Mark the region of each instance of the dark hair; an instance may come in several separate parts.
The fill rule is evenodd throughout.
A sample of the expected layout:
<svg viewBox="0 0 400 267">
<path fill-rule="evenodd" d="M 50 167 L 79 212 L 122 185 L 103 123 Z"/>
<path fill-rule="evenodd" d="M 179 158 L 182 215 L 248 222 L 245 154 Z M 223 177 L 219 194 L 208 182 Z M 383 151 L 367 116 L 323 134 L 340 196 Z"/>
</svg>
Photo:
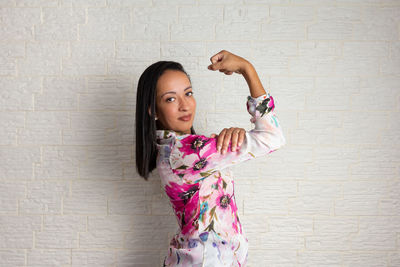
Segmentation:
<svg viewBox="0 0 400 267">
<path fill-rule="evenodd" d="M 180 63 L 172 61 L 158 61 L 147 67 L 140 77 L 138 83 L 137 90 L 135 122 L 136 134 L 136 167 L 140 176 L 147 180 L 150 172 L 156 168 L 157 148 L 155 144 L 156 142 L 156 130 L 161 128 L 159 122 L 155 120 L 156 96 L 156 88 L 159 77 L 167 70 L 174 70 L 184 72 L 190 81 L 190 78 Z M 193 127 L 191 127 L 191 133 L 195 134 Z M 150 106 L 151 116 L 148 112 Z"/>
</svg>

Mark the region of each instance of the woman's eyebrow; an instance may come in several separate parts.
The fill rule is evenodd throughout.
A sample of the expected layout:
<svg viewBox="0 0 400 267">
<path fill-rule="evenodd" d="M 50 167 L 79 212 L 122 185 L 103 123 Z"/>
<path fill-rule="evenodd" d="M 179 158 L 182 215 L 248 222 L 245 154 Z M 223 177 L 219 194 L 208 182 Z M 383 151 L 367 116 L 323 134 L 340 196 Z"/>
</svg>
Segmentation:
<svg viewBox="0 0 400 267">
<path fill-rule="evenodd" d="M 159 97 L 161 98 L 166 94 L 170 93 L 177 94 L 173 91 L 169 91 L 167 92 L 166 92 L 162 95 Z M 185 91 L 189 89 L 193 87 L 191 86 L 188 87 L 183 90 Z"/>
</svg>

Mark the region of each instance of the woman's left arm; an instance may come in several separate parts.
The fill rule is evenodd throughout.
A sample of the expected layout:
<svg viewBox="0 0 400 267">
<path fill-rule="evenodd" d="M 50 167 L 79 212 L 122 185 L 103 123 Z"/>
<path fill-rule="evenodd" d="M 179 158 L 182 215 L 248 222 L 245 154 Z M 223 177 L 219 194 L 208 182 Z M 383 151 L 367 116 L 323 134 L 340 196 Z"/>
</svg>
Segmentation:
<svg viewBox="0 0 400 267">
<path fill-rule="evenodd" d="M 225 128 L 221 131 L 219 135 L 214 134 L 216 133 L 211 134 L 210 138 L 214 138 L 217 137 L 217 149 L 220 153 L 225 154 L 228 148 L 229 144 L 231 144 L 231 149 L 232 151 L 236 151 L 236 147 L 240 147 L 244 140 L 246 132 L 246 130 L 242 128 L 234 127 L 230 127 L 232 128 Z"/>
</svg>

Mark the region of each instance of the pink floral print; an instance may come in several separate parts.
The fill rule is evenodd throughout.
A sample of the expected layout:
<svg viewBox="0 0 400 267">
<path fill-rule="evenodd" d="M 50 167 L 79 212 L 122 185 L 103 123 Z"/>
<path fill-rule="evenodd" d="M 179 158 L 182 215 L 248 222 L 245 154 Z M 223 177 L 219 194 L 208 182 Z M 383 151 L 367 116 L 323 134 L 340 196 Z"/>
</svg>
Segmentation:
<svg viewBox="0 0 400 267">
<path fill-rule="evenodd" d="M 185 173 L 189 172 L 190 175 L 195 175 L 201 172 L 205 168 L 208 163 L 209 157 L 217 152 L 216 145 L 216 139 L 208 138 L 204 136 L 190 135 L 185 138 L 181 140 L 182 147 L 178 148 L 183 153 L 182 157 L 189 155 L 197 155 L 196 159 L 192 162 L 191 161 L 191 166 L 182 165 L 175 169 L 173 169 L 173 172 L 178 175 L 182 175 Z"/>
<path fill-rule="evenodd" d="M 198 229 L 198 223 L 195 219 L 200 211 L 198 206 L 199 196 L 198 192 L 199 188 L 199 184 L 187 184 L 179 185 L 171 181 L 171 184 L 166 186 L 165 189 L 166 193 L 171 200 L 173 208 L 178 219 L 179 225 L 182 230 L 182 234 L 192 234 L 194 230 Z"/>
<path fill-rule="evenodd" d="M 257 157 L 264 156 L 278 149 L 286 143 L 280 124 L 274 111 L 275 105 L 273 97 L 268 93 L 256 98 L 248 96 L 246 106 L 255 128 L 247 132 L 243 144 L 235 151 L 231 151 L 230 145 L 226 154 L 219 153 L 216 148 L 217 138 L 210 138 L 203 135 L 194 135 L 190 134 L 180 135 L 170 130 L 157 130 L 157 168 L 162 184 L 169 199 L 177 220 L 179 228 L 170 242 L 168 252 L 164 260 L 164 266 L 214 266 L 246 266 L 248 254 L 248 240 L 239 218 L 234 189 L 234 179 L 229 167 L 235 164 Z"/>
</svg>

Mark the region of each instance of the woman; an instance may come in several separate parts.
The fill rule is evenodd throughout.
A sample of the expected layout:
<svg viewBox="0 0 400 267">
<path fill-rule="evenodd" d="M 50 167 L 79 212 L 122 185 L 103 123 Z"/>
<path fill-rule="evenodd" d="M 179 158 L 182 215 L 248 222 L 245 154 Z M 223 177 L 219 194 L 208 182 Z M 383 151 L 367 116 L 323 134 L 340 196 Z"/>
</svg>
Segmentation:
<svg viewBox="0 0 400 267">
<path fill-rule="evenodd" d="M 196 135 L 193 127 L 196 105 L 189 76 L 179 63 L 170 61 L 159 61 L 148 67 L 140 77 L 137 92 L 136 129 L 136 160 L 139 174 L 146 179 L 149 173 L 156 167 L 160 176 L 162 184 L 177 218 L 179 229 L 171 240 L 163 266 L 246 266 L 248 252 L 248 241 L 239 219 L 234 192 L 234 180 L 228 166 L 257 157 L 264 156 L 283 146 L 286 142 L 274 110 L 274 98 L 266 93 L 252 64 L 243 58 L 223 50 L 210 58 L 212 64 L 208 66 L 209 70 L 224 72 L 227 76 L 236 73 L 243 75 L 250 89 L 250 95 L 247 99 L 247 109 L 255 126 L 250 132 L 240 128 L 223 129 L 217 137 L 214 133 L 210 138 L 203 135 Z"/>
</svg>

